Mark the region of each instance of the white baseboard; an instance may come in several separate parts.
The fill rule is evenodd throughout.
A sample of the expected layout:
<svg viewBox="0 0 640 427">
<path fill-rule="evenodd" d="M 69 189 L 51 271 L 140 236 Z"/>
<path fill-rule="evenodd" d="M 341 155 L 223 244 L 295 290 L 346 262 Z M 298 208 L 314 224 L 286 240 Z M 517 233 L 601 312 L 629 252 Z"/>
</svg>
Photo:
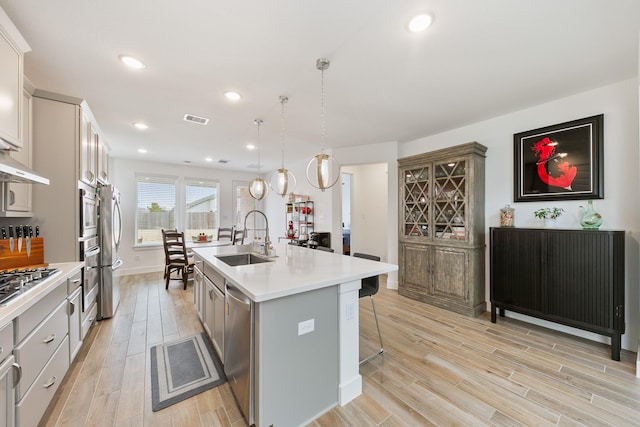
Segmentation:
<svg viewBox="0 0 640 427">
<path fill-rule="evenodd" d="M 139 274 L 159 272 L 162 272 L 164 267 L 162 266 L 145 266 L 147 267 L 127 268 L 123 268 L 120 272 L 120 276 L 123 276 Z"/>
</svg>

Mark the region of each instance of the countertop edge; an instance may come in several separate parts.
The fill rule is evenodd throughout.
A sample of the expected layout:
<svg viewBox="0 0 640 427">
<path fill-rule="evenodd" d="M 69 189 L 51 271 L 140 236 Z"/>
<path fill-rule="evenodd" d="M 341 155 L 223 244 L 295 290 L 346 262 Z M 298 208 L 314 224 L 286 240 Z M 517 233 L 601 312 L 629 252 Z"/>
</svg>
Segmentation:
<svg viewBox="0 0 640 427">
<path fill-rule="evenodd" d="M 398 270 L 397 265 L 357 258 L 290 245 L 280 244 L 277 247 L 279 255 L 273 262 L 233 267 L 228 266 L 214 257 L 218 255 L 228 255 L 236 253 L 246 253 L 250 250 L 248 246 L 230 246 L 214 248 L 194 248 L 193 251 L 208 265 L 222 275 L 254 302 L 258 303 L 353 281 L 368 277 Z M 302 260 L 309 261 L 310 256 L 316 264 L 313 272 L 305 273 L 303 262 L 301 271 L 289 272 L 290 265 Z"/>
<path fill-rule="evenodd" d="M 66 280 L 73 275 L 80 271 L 84 266 L 84 262 L 67 262 L 65 263 L 54 263 L 49 265 L 50 268 L 56 268 L 60 271 L 52 277 L 46 279 L 44 283 L 27 292 L 14 301 L 7 305 L 0 307 L 0 329 L 33 306 L 54 290 L 63 284 L 66 286 Z"/>
</svg>

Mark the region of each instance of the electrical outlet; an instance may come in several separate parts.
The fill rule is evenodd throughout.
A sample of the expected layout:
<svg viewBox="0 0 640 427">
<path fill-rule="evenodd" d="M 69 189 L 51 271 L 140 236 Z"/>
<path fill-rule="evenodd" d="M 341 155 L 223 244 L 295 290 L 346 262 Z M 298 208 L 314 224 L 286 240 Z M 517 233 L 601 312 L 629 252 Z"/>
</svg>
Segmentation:
<svg viewBox="0 0 640 427">
<path fill-rule="evenodd" d="M 303 321 L 298 323 L 298 335 L 300 336 L 314 331 L 315 327 L 314 322 L 315 319 L 308 319 L 310 320 Z"/>
</svg>

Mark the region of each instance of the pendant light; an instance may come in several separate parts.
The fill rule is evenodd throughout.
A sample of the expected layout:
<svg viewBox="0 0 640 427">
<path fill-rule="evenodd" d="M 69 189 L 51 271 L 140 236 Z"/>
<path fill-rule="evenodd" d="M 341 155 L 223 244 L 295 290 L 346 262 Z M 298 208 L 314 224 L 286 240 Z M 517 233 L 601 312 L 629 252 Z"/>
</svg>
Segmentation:
<svg viewBox="0 0 640 427">
<path fill-rule="evenodd" d="M 257 127 L 258 141 L 257 145 L 258 157 L 258 176 L 251 181 L 249 185 L 249 192 L 252 197 L 257 200 L 262 200 L 266 195 L 268 191 L 268 188 L 265 181 L 260 177 L 260 127 L 263 123 L 263 121 L 259 119 L 255 119 L 254 123 Z"/>
<path fill-rule="evenodd" d="M 319 58 L 316 62 L 316 68 L 321 71 L 321 152 L 315 156 L 311 160 L 307 165 L 306 174 L 307 179 L 310 185 L 323 191 L 335 185 L 338 181 L 340 177 L 339 170 L 339 165 L 335 158 L 324 152 L 325 124 L 324 89 L 324 71 L 329 68 L 330 63 L 328 59 L 324 58 Z"/>
<path fill-rule="evenodd" d="M 285 128 L 284 123 L 284 104 L 289 101 L 287 96 L 280 96 L 279 100 L 281 104 L 281 151 L 282 159 L 281 168 L 273 172 L 269 180 L 269 184 L 273 191 L 284 197 L 288 192 L 292 192 L 296 184 L 296 179 L 292 172 L 291 172 L 284 167 L 284 132 Z"/>
</svg>

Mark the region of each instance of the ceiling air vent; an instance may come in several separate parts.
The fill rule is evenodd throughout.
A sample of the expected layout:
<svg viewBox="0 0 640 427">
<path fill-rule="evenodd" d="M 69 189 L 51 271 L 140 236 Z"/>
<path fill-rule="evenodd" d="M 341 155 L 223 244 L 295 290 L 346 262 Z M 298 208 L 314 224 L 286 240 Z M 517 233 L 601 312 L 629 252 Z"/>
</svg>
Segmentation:
<svg viewBox="0 0 640 427">
<path fill-rule="evenodd" d="M 184 119 L 185 121 L 199 124 L 204 125 L 206 125 L 209 121 L 209 119 L 197 116 L 190 114 L 185 114 Z"/>
<path fill-rule="evenodd" d="M 218 160 L 218 163 L 225 164 L 226 164 L 230 161 L 228 160 L 220 159 L 222 160 Z"/>
</svg>

